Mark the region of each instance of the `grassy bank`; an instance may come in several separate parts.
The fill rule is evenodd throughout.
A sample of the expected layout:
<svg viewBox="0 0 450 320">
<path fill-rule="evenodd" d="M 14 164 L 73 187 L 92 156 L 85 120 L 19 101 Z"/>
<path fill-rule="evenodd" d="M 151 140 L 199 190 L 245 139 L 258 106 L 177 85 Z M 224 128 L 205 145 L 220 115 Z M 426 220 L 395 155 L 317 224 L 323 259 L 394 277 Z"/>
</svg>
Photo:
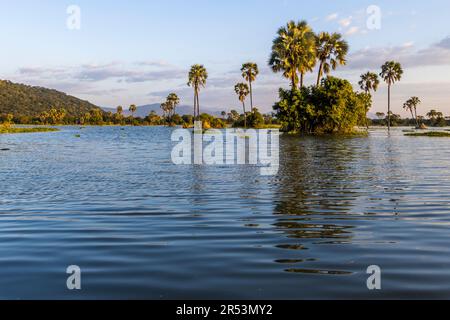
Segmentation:
<svg viewBox="0 0 450 320">
<path fill-rule="evenodd" d="M 60 131 L 59 130 L 54 128 L 42 127 L 24 128 L 20 127 L 4 126 L 0 125 L 0 134 L 8 134 L 27 133 L 50 132 Z"/>
<path fill-rule="evenodd" d="M 450 132 L 444 132 L 433 131 L 429 132 L 425 132 L 413 133 L 409 133 L 405 134 L 405 136 L 414 137 L 450 137 Z"/>
</svg>

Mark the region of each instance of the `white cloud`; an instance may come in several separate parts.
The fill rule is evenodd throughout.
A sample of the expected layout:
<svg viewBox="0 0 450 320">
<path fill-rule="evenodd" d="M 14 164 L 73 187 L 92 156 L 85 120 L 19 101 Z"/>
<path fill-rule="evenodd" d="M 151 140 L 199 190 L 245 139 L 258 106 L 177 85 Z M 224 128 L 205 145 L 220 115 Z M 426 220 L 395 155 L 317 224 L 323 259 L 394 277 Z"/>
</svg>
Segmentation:
<svg viewBox="0 0 450 320">
<path fill-rule="evenodd" d="M 339 15 L 338 13 L 333 13 L 331 14 L 326 17 L 326 21 L 332 21 L 337 19 Z"/>
<path fill-rule="evenodd" d="M 352 22 L 352 18 L 353 19 L 350 15 L 350 17 L 339 20 L 339 24 L 340 26 L 345 28 L 350 26 Z"/>
<path fill-rule="evenodd" d="M 358 33 L 360 29 L 359 27 L 354 26 L 350 28 L 346 31 L 345 35 L 346 34 L 348 36 L 353 35 Z"/>
</svg>

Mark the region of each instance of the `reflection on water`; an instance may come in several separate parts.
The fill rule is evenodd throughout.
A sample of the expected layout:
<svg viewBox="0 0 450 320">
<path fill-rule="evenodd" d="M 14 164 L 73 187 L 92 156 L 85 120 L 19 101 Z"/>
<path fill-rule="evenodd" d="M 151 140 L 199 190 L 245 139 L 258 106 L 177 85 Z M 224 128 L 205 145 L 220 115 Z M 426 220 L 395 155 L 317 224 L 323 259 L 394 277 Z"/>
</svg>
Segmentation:
<svg viewBox="0 0 450 320">
<path fill-rule="evenodd" d="M 57 133 L 0 136 L 0 255 L 0 298 L 146 298 L 153 299 L 200 298 L 450 298 L 450 232 L 450 140 L 403 137 L 401 130 L 394 131 L 389 138 L 383 130 L 372 130 L 368 138 L 302 137 L 283 136 L 280 140 L 280 168 L 277 176 L 263 177 L 256 166 L 174 166 L 170 160 L 171 144 L 169 128 L 66 128 Z M 66 266 L 78 264 L 83 272 L 83 292 L 73 292 L 65 290 Z M 375 264 L 382 268 L 383 291 L 377 292 L 366 290 L 367 267 Z"/>
</svg>

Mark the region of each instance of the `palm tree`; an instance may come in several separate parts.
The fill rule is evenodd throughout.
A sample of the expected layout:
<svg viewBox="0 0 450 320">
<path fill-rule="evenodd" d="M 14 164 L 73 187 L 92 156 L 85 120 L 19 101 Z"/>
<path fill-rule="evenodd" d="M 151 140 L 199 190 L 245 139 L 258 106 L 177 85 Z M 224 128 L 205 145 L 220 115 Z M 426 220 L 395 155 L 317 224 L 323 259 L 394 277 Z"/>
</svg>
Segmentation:
<svg viewBox="0 0 450 320">
<path fill-rule="evenodd" d="M 322 32 L 317 36 L 316 41 L 317 58 L 319 62 L 319 68 L 317 82 L 317 86 L 319 86 L 324 72 L 327 76 L 332 70 L 336 70 L 338 65 L 346 65 L 346 57 L 348 53 L 349 49 L 349 45 L 346 41 L 342 39 L 342 35 L 338 33 L 330 34 L 326 32 Z"/>
<path fill-rule="evenodd" d="M 194 88 L 194 119 L 200 115 L 200 111 L 199 94 L 201 87 L 205 87 L 206 85 L 206 81 L 208 77 L 208 74 L 204 66 L 196 64 L 192 66 L 190 71 L 189 74 L 189 79 L 188 86 L 190 86 Z"/>
<path fill-rule="evenodd" d="M 278 31 L 277 36 L 273 42 L 271 55 L 269 61 L 269 65 L 275 73 L 283 71 L 283 76 L 291 80 L 292 89 L 297 88 L 299 81 L 298 73 L 300 73 L 300 86 L 303 87 L 303 80 L 305 73 L 313 70 L 316 62 L 316 51 L 315 36 L 312 30 L 305 21 L 298 22 L 290 21 L 286 27 L 281 27 Z"/>
<path fill-rule="evenodd" d="M 179 97 L 174 93 L 170 93 L 167 98 L 167 102 L 170 106 L 170 110 L 172 113 L 173 116 L 175 113 L 176 107 L 179 105 L 180 101 Z"/>
<path fill-rule="evenodd" d="M 414 96 L 407 100 L 407 101 L 404 106 L 409 106 L 410 110 L 412 115 L 415 120 L 417 127 L 419 127 L 419 123 L 417 113 L 417 108 L 420 103 L 421 105 L 421 100 L 417 97 Z M 413 113 L 414 110 L 414 115 Z"/>
<path fill-rule="evenodd" d="M 380 74 L 380 75 L 384 81 L 388 84 L 388 129 L 390 132 L 391 122 L 391 111 L 390 104 L 391 90 L 391 86 L 396 83 L 394 82 L 400 81 L 403 74 L 403 70 L 400 63 L 393 61 L 388 61 L 382 66 L 382 70 Z"/>
<path fill-rule="evenodd" d="M 403 106 L 403 110 L 404 108 L 405 110 L 410 112 L 413 120 L 414 119 L 415 119 L 416 125 L 416 126 L 418 125 L 417 120 L 417 119 L 418 118 L 414 117 L 413 108 L 410 100 L 409 100 L 405 102 Z"/>
<path fill-rule="evenodd" d="M 378 76 L 378 75 L 372 72 L 368 72 L 362 75 L 361 74 L 361 79 L 358 83 L 360 87 L 366 94 L 370 94 L 371 89 L 375 92 L 376 92 L 380 83 Z"/>
<path fill-rule="evenodd" d="M 223 117 L 224 121 L 227 114 L 226 111 L 222 111 L 221 113 L 222 119 Z"/>
<path fill-rule="evenodd" d="M 163 103 L 160 106 L 161 109 L 163 113 L 163 117 L 165 120 L 167 115 L 170 111 L 170 106 L 168 102 L 167 101 Z"/>
<path fill-rule="evenodd" d="M 428 114 L 427 112 L 427 116 L 430 120 L 434 120 L 438 117 L 438 113 L 437 111 L 433 109 L 434 110 L 431 110 Z"/>
<path fill-rule="evenodd" d="M 238 96 L 239 100 L 241 101 L 243 105 L 244 117 L 244 124 L 245 128 L 247 128 L 246 115 L 245 100 L 246 98 L 249 94 L 249 88 L 247 84 L 243 83 L 237 83 L 235 87 L 235 91 Z"/>
<path fill-rule="evenodd" d="M 123 119 L 123 108 L 122 106 L 118 106 L 116 110 L 116 113 L 115 118 L 118 123 L 121 124 L 121 123 Z"/>
<path fill-rule="evenodd" d="M 249 62 L 244 64 L 243 65 L 241 69 L 241 70 L 243 78 L 249 83 L 250 95 L 251 108 L 253 108 L 253 99 L 252 82 L 254 82 L 259 73 L 259 71 L 258 67 L 256 63 Z"/>
<path fill-rule="evenodd" d="M 132 104 L 131 106 L 130 104 L 129 110 L 132 114 L 133 119 L 134 118 L 134 114 L 137 110 L 137 109 L 136 105 Z"/>
<path fill-rule="evenodd" d="M 420 103 L 421 105 L 421 101 L 418 97 L 414 96 L 415 97 L 410 98 L 410 103 L 412 106 L 414 110 L 415 117 L 418 127 L 419 125 L 417 112 L 417 108 Z"/>
</svg>

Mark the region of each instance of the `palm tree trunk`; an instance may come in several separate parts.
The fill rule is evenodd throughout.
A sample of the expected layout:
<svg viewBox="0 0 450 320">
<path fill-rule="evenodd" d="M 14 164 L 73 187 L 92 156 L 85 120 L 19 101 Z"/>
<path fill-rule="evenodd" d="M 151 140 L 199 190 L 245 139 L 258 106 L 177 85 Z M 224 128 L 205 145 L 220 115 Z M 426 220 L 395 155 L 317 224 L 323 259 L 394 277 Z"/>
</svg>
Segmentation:
<svg viewBox="0 0 450 320">
<path fill-rule="evenodd" d="M 245 101 L 243 101 L 243 105 L 244 117 L 244 125 L 245 129 L 247 129 L 247 125 L 246 114 Z"/>
<path fill-rule="evenodd" d="M 197 116 L 200 117 L 200 106 L 199 97 L 199 93 L 197 90 Z"/>
<path fill-rule="evenodd" d="M 300 89 L 304 88 L 303 87 L 304 81 L 304 73 L 301 73 L 300 84 Z"/>
<path fill-rule="evenodd" d="M 296 74 L 294 72 L 291 79 L 291 82 L 292 90 L 295 90 L 296 88 L 296 82 L 295 78 Z"/>
<path fill-rule="evenodd" d="M 419 124 L 417 114 L 417 109 L 418 108 L 414 107 L 415 115 L 415 119 L 417 127 L 419 127 Z"/>
<path fill-rule="evenodd" d="M 418 126 L 417 122 L 417 118 L 414 117 L 413 111 L 411 108 L 410 110 L 412 117 L 412 119 L 414 119 L 416 123 L 416 126 Z"/>
<path fill-rule="evenodd" d="M 317 82 L 317 88 L 320 84 L 320 81 L 322 77 L 323 63 L 321 60 L 319 67 Z"/>
<path fill-rule="evenodd" d="M 196 96 L 196 90 L 194 87 L 194 119 L 193 117 L 195 123 L 196 115 L 196 101 L 197 103 Z"/>
<path fill-rule="evenodd" d="M 390 131 L 391 123 L 391 118 L 390 103 L 391 87 L 391 86 L 392 85 L 388 84 L 388 131 Z"/>
<path fill-rule="evenodd" d="M 250 95 L 251 109 L 252 111 L 253 109 L 253 103 L 252 88 L 252 82 L 253 81 L 249 80 Z"/>
</svg>

